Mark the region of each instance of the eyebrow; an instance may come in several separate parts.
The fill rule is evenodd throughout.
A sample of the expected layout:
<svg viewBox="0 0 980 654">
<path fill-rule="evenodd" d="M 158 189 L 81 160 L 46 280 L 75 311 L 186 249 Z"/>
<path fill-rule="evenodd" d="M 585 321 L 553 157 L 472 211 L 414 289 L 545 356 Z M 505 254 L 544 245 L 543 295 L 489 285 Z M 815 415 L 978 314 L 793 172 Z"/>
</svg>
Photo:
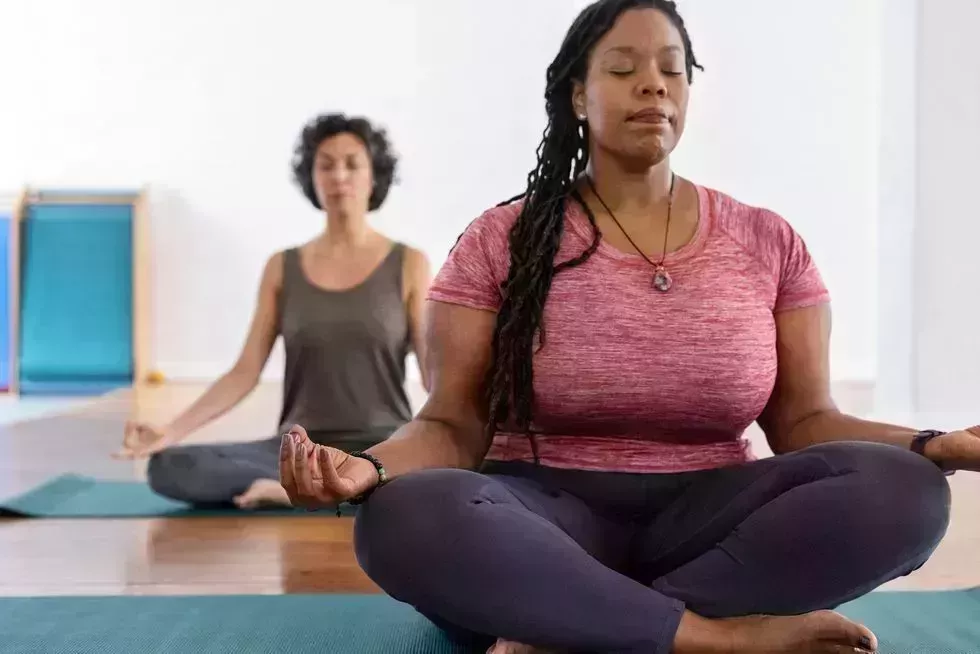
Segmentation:
<svg viewBox="0 0 980 654">
<path fill-rule="evenodd" d="M 355 152 L 344 153 L 337 155 L 332 154 L 328 153 L 318 152 L 315 155 L 315 159 L 320 160 L 325 160 L 332 161 L 338 159 L 346 159 L 355 158 L 359 155 Z"/>
<path fill-rule="evenodd" d="M 617 52 L 627 54 L 640 54 L 639 50 L 631 46 L 614 46 L 607 49 L 605 53 Z M 676 45 L 668 45 L 659 49 L 658 53 L 683 53 L 683 48 Z"/>
</svg>

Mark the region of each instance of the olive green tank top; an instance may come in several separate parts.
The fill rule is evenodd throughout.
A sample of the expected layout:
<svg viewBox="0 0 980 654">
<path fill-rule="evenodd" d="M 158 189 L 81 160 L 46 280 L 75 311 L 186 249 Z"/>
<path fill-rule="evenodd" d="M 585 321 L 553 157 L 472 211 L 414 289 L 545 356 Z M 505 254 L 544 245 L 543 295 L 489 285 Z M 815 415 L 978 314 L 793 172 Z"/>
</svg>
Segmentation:
<svg viewBox="0 0 980 654">
<path fill-rule="evenodd" d="M 403 294 L 403 274 L 404 246 L 396 243 L 383 262 L 358 286 L 342 291 L 328 290 L 313 284 L 302 269 L 298 249 L 285 250 L 283 260 L 283 279 L 278 303 L 279 327 L 285 346 L 285 369 L 280 431 L 297 423 L 306 428 L 315 442 L 381 440 L 413 417 L 405 388 L 406 358 L 410 348 L 410 332 Z"/>
</svg>

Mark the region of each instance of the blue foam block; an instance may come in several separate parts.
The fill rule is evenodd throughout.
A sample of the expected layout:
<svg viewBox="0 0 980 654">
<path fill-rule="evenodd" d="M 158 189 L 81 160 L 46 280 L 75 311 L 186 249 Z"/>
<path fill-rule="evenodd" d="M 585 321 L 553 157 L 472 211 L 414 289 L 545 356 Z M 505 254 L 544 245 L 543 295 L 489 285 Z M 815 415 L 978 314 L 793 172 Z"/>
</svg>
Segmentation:
<svg viewBox="0 0 980 654">
<path fill-rule="evenodd" d="M 11 339 L 10 328 L 11 308 L 10 249 L 11 243 L 12 219 L 10 215 L 0 214 L 0 392 L 9 389 L 11 378 Z"/>
<path fill-rule="evenodd" d="M 30 208 L 23 224 L 19 381 L 23 393 L 42 393 L 89 387 L 93 393 L 131 383 L 133 373 L 132 304 L 132 207 L 124 205 L 41 205 Z"/>
</svg>

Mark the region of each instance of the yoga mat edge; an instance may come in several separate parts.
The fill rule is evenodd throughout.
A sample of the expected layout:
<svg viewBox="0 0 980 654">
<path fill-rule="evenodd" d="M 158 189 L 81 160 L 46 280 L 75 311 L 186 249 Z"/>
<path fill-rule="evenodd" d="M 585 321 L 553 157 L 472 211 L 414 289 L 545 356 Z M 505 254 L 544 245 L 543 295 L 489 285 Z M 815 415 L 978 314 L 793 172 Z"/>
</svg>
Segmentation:
<svg viewBox="0 0 980 654">
<path fill-rule="evenodd" d="M 76 474 L 65 474 L 50 480 L 22 494 L 0 500 L 0 516 L 26 518 L 119 518 L 257 516 L 337 516 L 334 510 L 307 511 L 303 509 L 283 508 L 267 508 L 252 510 L 243 510 L 233 506 L 194 507 L 155 494 L 146 483 L 138 481 L 109 481 Z M 342 515 L 347 517 L 355 515 L 356 507 L 345 504 L 340 507 Z"/>
</svg>

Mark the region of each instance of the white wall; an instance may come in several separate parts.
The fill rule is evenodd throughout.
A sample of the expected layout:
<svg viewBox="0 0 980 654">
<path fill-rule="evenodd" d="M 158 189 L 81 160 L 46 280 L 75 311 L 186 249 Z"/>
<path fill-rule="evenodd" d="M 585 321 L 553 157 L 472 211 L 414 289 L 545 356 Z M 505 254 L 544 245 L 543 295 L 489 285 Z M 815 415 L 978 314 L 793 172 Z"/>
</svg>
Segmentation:
<svg viewBox="0 0 980 654">
<path fill-rule="evenodd" d="M 980 205 L 977 200 L 980 142 L 980 43 L 975 32 L 980 20 L 980 2 L 961 0 L 926 0 L 921 3 L 918 106 L 918 211 L 916 233 L 914 300 L 915 320 L 915 391 L 918 408 L 924 412 L 972 412 L 975 423 L 980 395 L 980 346 L 976 345 L 980 327 Z"/>
<path fill-rule="evenodd" d="M 876 271 L 878 84 L 879 12 L 876 0 L 828 0 L 818 3 L 795 0 L 688 0 L 682 3 L 698 57 L 707 70 L 696 78 L 687 135 L 674 165 L 698 181 L 718 187 L 748 202 L 759 203 L 780 212 L 803 235 L 822 272 L 833 299 L 832 371 L 836 378 L 870 380 L 875 374 L 876 310 L 874 302 Z"/>
<path fill-rule="evenodd" d="M 877 244 L 878 256 L 877 314 L 878 322 L 876 392 L 876 409 L 884 415 L 898 415 L 914 411 L 915 310 L 914 299 L 915 235 L 917 192 L 917 129 L 919 86 L 919 10 L 920 0 L 885 0 L 881 5 L 879 68 L 879 167 Z"/>
<path fill-rule="evenodd" d="M 0 45 L 0 78 L 16 97 L 0 102 L 0 187 L 13 188 L 21 184 L 113 187 L 149 184 L 152 190 L 156 361 L 168 376 L 212 377 L 231 363 L 244 336 L 262 263 L 272 251 L 313 235 L 322 222 L 289 183 L 287 166 L 296 132 L 307 117 L 324 110 L 363 112 L 387 125 L 403 159 L 401 180 L 376 222 L 391 234 L 424 248 L 438 266 L 461 229 L 483 209 L 522 190 L 543 126 L 543 73 L 582 0 L 536 2 L 456 0 L 284 0 L 276 3 L 173 0 L 38 0 L 4 5 Z M 837 378 L 872 378 L 876 367 L 876 224 L 878 212 L 878 1 L 830 0 L 819 4 L 780 0 L 687 0 L 683 3 L 699 58 L 708 69 L 696 82 L 688 131 L 675 160 L 680 174 L 782 212 L 806 238 L 835 297 L 834 373 Z M 278 354 L 266 372 L 275 377 L 282 368 Z"/>
</svg>

